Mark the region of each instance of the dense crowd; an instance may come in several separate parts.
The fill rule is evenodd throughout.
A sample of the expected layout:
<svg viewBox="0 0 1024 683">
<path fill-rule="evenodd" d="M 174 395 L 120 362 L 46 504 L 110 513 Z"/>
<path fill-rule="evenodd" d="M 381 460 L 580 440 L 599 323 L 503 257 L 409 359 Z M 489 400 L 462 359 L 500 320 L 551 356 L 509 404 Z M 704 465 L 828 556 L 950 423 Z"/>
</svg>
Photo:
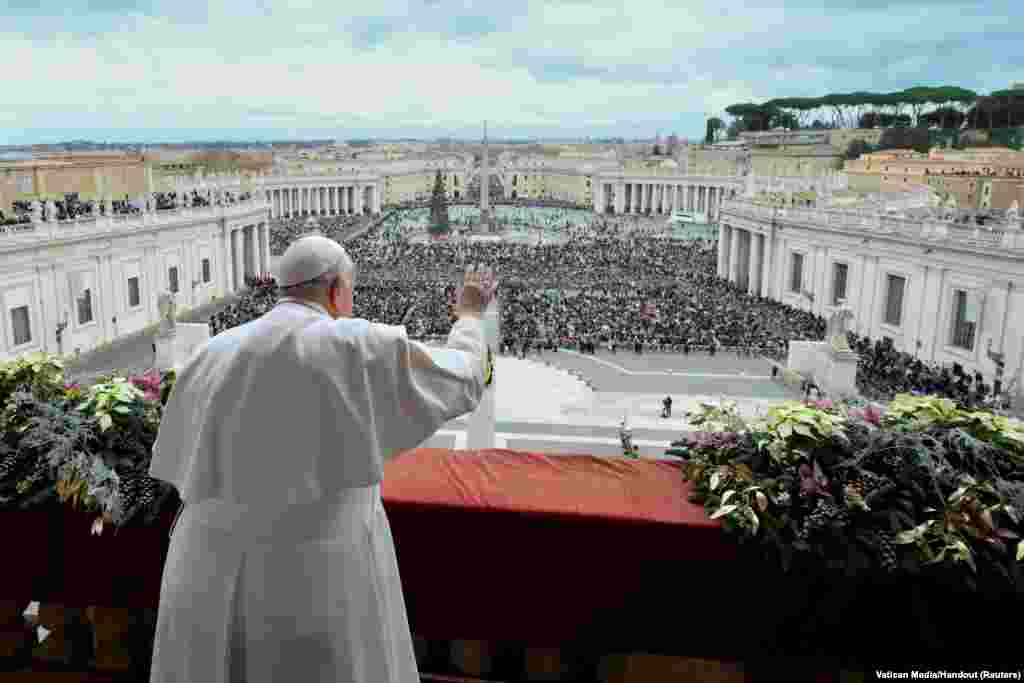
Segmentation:
<svg viewBox="0 0 1024 683">
<path fill-rule="evenodd" d="M 857 380 L 858 389 L 865 397 L 876 400 L 885 400 L 898 393 L 938 394 L 949 397 L 964 407 L 977 407 L 989 405 L 998 398 L 1001 388 L 986 383 L 981 373 L 967 373 L 958 363 L 949 368 L 922 361 L 909 354 L 896 350 L 889 339 L 879 340 L 873 343 L 870 339 L 849 332 L 851 347 L 860 355 Z"/>
<path fill-rule="evenodd" d="M 592 353 L 599 349 L 693 353 L 736 353 L 785 361 L 790 340 L 822 340 L 826 330 L 826 321 L 810 313 L 751 295 L 716 277 L 716 251 L 705 243 L 658 239 L 623 229 L 623 219 L 598 217 L 586 237 L 575 236 L 560 244 L 522 244 L 462 241 L 420 244 L 381 240 L 382 218 L 370 225 L 353 216 L 319 220 L 322 232 L 344 242 L 358 269 L 353 315 L 389 324 L 404 324 L 413 339 L 443 340 L 450 329 L 454 284 L 469 263 L 492 264 L 500 279 L 502 351 L 524 355 L 532 350 L 566 348 Z M 857 385 L 866 398 L 883 400 L 899 392 L 940 393 L 964 405 L 979 405 L 991 399 L 994 388 L 979 375 L 969 376 L 958 367 L 942 368 L 922 362 L 884 342 L 875 343 L 851 334 L 851 345 L 861 356 Z M 212 335 L 257 317 L 272 309 L 279 295 L 272 282 L 251 280 L 241 300 L 209 321 Z M 278 251 L 310 228 L 305 219 L 276 222 L 270 236 Z M 356 228 L 366 226 L 362 234 L 349 238 Z"/>
<path fill-rule="evenodd" d="M 182 194 L 180 201 L 177 192 L 155 192 L 149 198 L 149 208 L 160 211 L 171 210 L 187 205 L 195 207 L 220 206 L 229 205 L 248 200 L 253 196 L 250 192 L 235 193 L 230 191 L 225 191 L 218 196 L 210 191 L 193 191 Z M 103 202 L 95 200 L 80 200 L 76 195 L 68 195 L 65 199 L 52 201 L 59 221 L 107 215 L 107 209 Z M 110 203 L 110 214 L 115 216 L 136 215 L 141 214 L 146 208 L 147 199 L 132 199 L 126 196 L 122 199 L 112 199 Z M 32 201 L 13 201 L 11 213 L 0 211 L 0 220 L 13 220 L 17 222 L 31 222 L 33 208 Z"/>
<path fill-rule="evenodd" d="M 312 224 L 308 218 L 299 217 L 275 219 L 269 238 L 271 254 L 278 256 L 282 255 L 289 244 L 299 237 L 310 232 L 314 227 L 327 237 L 340 243 L 346 243 L 353 231 L 370 223 L 371 219 L 365 216 L 355 215 L 340 215 L 338 216 L 323 216 L 315 218 Z"/>
</svg>

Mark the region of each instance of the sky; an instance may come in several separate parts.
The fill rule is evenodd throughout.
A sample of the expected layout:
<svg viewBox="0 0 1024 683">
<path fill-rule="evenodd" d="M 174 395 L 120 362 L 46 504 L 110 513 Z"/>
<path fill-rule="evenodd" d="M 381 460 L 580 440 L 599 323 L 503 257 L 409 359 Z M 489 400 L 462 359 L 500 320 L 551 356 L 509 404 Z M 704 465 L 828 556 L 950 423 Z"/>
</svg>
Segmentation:
<svg viewBox="0 0 1024 683">
<path fill-rule="evenodd" d="M 742 3 L 646 0 L 602 0 L 566 2 L 555 0 L 374 0 L 370 2 L 303 0 L 88 0 L 3 0 L 0 4 L 0 67 L 4 93 L 0 100 L 0 145 L 44 144 L 77 139 L 126 142 L 234 140 L 479 137 L 485 119 L 492 138 L 651 138 L 672 133 L 691 139 L 703 137 L 705 119 L 738 102 L 855 91 L 893 91 L 916 85 L 956 85 L 985 93 L 1024 81 L 1024 1 L 1000 0 L 966 3 L 943 0 L 749 0 Z"/>
</svg>

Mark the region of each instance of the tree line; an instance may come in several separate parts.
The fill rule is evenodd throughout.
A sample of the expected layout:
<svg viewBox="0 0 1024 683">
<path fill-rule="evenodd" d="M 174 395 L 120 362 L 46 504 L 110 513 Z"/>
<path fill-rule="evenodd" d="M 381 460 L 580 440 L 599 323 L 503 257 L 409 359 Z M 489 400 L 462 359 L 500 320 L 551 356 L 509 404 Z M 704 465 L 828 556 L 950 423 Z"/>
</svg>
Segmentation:
<svg viewBox="0 0 1024 683">
<path fill-rule="evenodd" d="M 956 86 L 920 86 L 893 93 L 858 92 L 807 98 L 778 98 L 762 103 L 737 103 L 725 108 L 725 112 L 734 119 L 727 125 L 716 116 L 707 121 L 707 142 L 713 141 L 722 130 L 732 140 L 742 131 L 766 131 L 780 127 L 792 129 L 887 128 L 892 127 L 927 128 L 935 126 L 944 129 L 977 128 L 1001 128 L 1024 124 L 1024 89 L 994 91 L 987 96 Z"/>
</svg>

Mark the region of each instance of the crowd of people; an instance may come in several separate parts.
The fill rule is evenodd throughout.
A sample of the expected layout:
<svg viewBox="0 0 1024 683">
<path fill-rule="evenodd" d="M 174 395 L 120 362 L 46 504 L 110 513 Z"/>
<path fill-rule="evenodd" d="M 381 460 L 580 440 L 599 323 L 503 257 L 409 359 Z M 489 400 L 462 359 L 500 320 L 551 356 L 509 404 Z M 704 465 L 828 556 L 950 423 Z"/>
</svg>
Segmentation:
<svg viewBox="0 0 1024 683">
<path fill-rule="evenodd" d="M 600 349 L 638 352 L 725 353 L 765 357 L 784 364 L 791 340 L 822 340 L 827 329 L 825 320 L 808 312 L 747 293 L 716 275 L 717 251 L 705 242 L 657 239 L 628 229 L 633 217 L 597 217 L 588 228 L 556 244 L 454 241 L 419 244 L 404 239 L 382 240 L 382 225 L 389 219 L 345 216 L 318 219 L 322 233 L 344 243 L 357 268 L 354 316 L 391 324 L 404 324 L 411 337 L 430 341 L 443 340 L 450 329 L 456 280 L 470 263 L 484 263 L 493 266 L 500 280 L 502 352 L 525 356 L 531 350 L 567 348 L 592 353 Z M 993 389 L 982 377 L 925 364 L 883 342 L 874 343 L 851 334 L 851 344 L 861 356 L 857 384 L 865 397 L 881 400 L 900 392 L 941 393 L 965 405 L 979 405 L 992 399 Z M 263 314 L 275 305 L 279 295 L 272 282 L 253 280 L 239 302 L 210 320 L 212 335 Z M 290 242 L 310 230 L 306 218 L 276 221 L 271 232 L 272 253 L 281 254 Z"/>
<path fill-rule="evenodd" d="M 955 364 L 951 367 L 943 367 L 933 363 L 927 363 L 895 348 L 890 339 L 874 341 L 848 332 L 851 347 L 859 356 L 857 386 L 862 395 L 872 400 L 884 400 L 898 393 L 937 394 L 951 398 L 959 405 L 972 408 L 991 405 L 995 401 L 999 401 L 1002 388 L 986 383 L 982 374 L 965 372 L 961 365 Z"/>
<path fill-rule="evenodd" d="M 370 224 L 372 219 L 368 216 L 352 215 L 323 216 L 314 218 L 315 223 L 310 223 L 309 217 L 275 218 L 269 237 L 271 255 L 282 255 L 289 244 L 299 237 L 310 232 L 313 225 L 325 236 L 340 243 L 348 244 L 347 240 L 355 230 Z"/>
<path fill-rule="evenodd" d="M 216 193 L 193 191 L 183 194 L 179 201 L 178 192 L 153 192 L 148 200 L 150 209 L 160 211 L 177 209 L 183 206 L 201 207 L 229 205 L 249 200 L 252 196 L 251 192 L 236 193 L 229 191 Z M 103 202 L 95 200 L 81 200 L 75 195 L 68 195 L 62 200 L 53 200 L 57 220 L 61 221 L 107 215 L 107 208 Z M 117 216 L 139 215 L 146 209 L 147 198 L 133 199 L 126 196 L 121 199 L 112 199 L 110 203 L 110 215 Z M 18 223 L 31 223 L 33 211 L 33 202 L 20 200 L 12 202 L 11 213 L 0 211 L 0 221 Z"/>
</svg>

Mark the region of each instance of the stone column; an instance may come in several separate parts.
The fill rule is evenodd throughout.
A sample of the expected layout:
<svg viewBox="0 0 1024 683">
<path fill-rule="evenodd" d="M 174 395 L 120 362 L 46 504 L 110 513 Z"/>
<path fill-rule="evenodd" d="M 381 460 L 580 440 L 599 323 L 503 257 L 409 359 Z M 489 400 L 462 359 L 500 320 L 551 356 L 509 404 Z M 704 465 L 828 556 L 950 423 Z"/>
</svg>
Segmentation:
<svg viewBox="0 0 1024 683">
<path fill-rule="evenodd" d="M 617 183 L 615 187 L 615 198 L 614 196 L 616 214 L 622 214 L 625 210 L 625 183 Z"/>
<path fill-rule="evenodd" d="M 247 246 L 247 276 L 254 276 L 259 272 L 258 249 L 258 242 L 255 225 L 245 227 L 245 231 Z"/>
<path fill-rule="evenodd" d="M 738 283 L 739 279 L 739 244 L 743 230 L 734 227 L 731 238 L 730 251 L 729 276 L 729 280 L 734 283 Z"/>
<path fill-rule="evenodd" d="M 257 273 L 263 273 L 267 270 L 265 266 L 266 260 L 266 256 L 264 252 L 263 229 L 263 224 L 257 224 L 254 229 L 254 235 L 256 246 L 256 264 L 255 269 Z"/>
<path fill-rule="evenodd" d="M 717 269 L 716 273 L 718 277 L 723 278 L 727 275 L 728 252 L 727 249 L 727 235 L 731 228 L 727 225 L 721 225 L 719 232 L 719 237 L 717 247 Z"/>
<path fill-rule="evenodd" d="M 761 237 L 758 233 L 751 232 L 751 241 L 750 248 L 751 252 L 749 268 L 748 291 L 751 295 L 758 296 L 761 290 L 761 265 L 763 257 Z"/>
<path fill-rule="evenodd" d="M 233 263 L 232 252 L 231 231 L 226 227 L 224 227 L 221 239 L 221 253 L 217 265 L 219 265 L 222 272 L 220 277 L 223 289 L 223 294 L 227 295 L 233 292 Z"/>
<path fill-rule="evenodd" d="M 241 229 L 236 229 L 231 231 L 231 241 L 233 264 L 233 291 L 240 291 L 244 286 L 244 271 L 243 256 L 241 240 Z"/>
</svg>

